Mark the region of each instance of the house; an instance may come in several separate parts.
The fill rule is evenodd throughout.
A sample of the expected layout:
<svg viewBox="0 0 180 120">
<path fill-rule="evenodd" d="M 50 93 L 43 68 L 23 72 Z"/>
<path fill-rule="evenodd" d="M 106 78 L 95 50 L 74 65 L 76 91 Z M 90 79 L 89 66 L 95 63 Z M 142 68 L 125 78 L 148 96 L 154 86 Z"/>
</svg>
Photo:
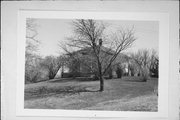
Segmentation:
<svg viewBox="0 0 180 120">
<path fill-rule="evenodd" d="M 86 48 L 78 50 L 72 53 L 68 54 L 67 55 L 69 59 L 68 60 L 68 64 L 64 65 L 58 72 L 56 76 L 59 77 L 80 77 L 92 77 L 97 76 L 97 66 L 98 66 L 96 61 L 93 49 L 90 47 L 86 47 Z M 112 78 L 116 78 L 117 76 L 117 68 L 121 67 L 123 75 L 131 75 L 131 72 L 129 68 L 129 57 L 126 55 L 122 53 L 120 54 L 119 54 L 110 67 L 105 74 L 104 77 Z M 102 63 L 102 67 L 105 67 L 107 64 L 107 60 L 111 58 L 114 52 L 113 50 L 103 46 L 101 46 L 100 56 L 102 56 L 102 61 L 105 60 Z"/>
</svg>

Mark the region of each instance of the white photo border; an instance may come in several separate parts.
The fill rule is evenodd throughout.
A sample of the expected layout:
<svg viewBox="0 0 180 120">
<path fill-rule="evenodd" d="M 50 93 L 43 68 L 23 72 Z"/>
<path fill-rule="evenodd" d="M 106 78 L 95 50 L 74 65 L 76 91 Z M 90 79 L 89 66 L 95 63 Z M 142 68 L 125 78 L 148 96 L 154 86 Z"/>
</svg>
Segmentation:
<svg viewBox="0 0 180 120">
<path fill-rule="evenodd" d="M 17 33 L 18 31 L 17 52 L 17 79 L 16 114 L 18 116 L 54 116 L 77 117 L 127 117 L 132 118 L 130 117 L 157 118 L 168 118 L 168 91 L 169 69 L 169 13 L 135 12 L 92 12 L 86 11 L 88 12 L 76 11 L 39 11 L 23 10 L 19 10 L 18 15 L 18 28 Z M 142 21 L 158 21 L 159 23 L 159 74 L 158 89 L 159 93 L 158 100 L 158 112 L 144 112 L 122 111 L 100 111 L 90 110 L 92 111 L 86 110 L 71 110 L 49 109 L 24 109 L 24 86 L 25 80 L 24 82 L 25 66 L 25 45 L 26 37 L 25 39 L 26 33 L 26 18 L 57 19 L 86 19 L 109 20 L 119 20 Z"/>
</svg>

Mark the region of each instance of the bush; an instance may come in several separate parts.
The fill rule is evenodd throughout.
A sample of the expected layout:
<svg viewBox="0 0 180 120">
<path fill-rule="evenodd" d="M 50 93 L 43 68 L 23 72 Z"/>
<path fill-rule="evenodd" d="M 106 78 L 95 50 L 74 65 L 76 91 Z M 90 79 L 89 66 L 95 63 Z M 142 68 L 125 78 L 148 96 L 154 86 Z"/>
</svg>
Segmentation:
<svg viewBox="0 0 180 120">
<path fill-rule="evenodd" d="M 141 73 L 142 81 L 145 82 L 148 80 L 149 76 L 149 72 L 147 68 L 145 67 L 141 69 Z"/>
<path fill-rule="evenodd" d="M 25 83 L 35 83 L 39 80 L 41 76 L 41 72 L 39 71 L 40 70 L 35 67 L 26 67 L 25 74 Z"/>
<path fill-rule="evenodd" d="M 95 75 L 93 78 L 93 80 L 99 80 L 99 77 Z"/>
<path fill-rule="evenodd" d="M 62 78 L 70 78 L 74 76 L 70 73 L 62 73 Z"/>
<path fill-rule="evenodd" d="M 157 66 L 150 68 L 150 73 L 151 77 L 152 77 L 158 78 L 158 64 Z"/>
<path fill-rule="evenodd" d="M 111 66 L 107 72 L 108 74 L 108 79 L 112 79 L 113 77 L 112 70 Z"/>
<path fill-rule="evenodd" d="M 78 72 L 74 73 L 76 72 L 71 72 L 69 73 L 64 73 L 62 74 L 62 78 L 67 78 L 80 77 L 82 75 Z"/>
<path fill-rule="evenodd" d="M 117 67 L 116 74 L 117 74 L 117 78 L 121 78 L 123 73 L 123 71 L 121 67 Z"/>
</svg>

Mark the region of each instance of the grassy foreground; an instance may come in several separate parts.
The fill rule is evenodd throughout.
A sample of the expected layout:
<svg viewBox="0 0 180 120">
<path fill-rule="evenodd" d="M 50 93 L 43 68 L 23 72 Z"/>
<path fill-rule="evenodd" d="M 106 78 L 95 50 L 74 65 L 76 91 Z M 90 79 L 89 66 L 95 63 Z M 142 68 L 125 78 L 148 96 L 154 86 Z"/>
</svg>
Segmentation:
<svg viewBox="0 0 180 120">
<path fill-rule="evenodd" d="M 158 99 L 157 95 L 153 92 L 154 90 L 154 86 L 157 86 L 158 80 L 153 78 L 145 82 L 138 82 L 138 77 L 124 77 L 121 79 L 117 79 L 105 80 L 105 89 L 102 93 L 98 91 L 99 87 L 99 81 L 81 81 L 66 79 L 56 79 L 49 81 L 31 84 L 25 84 L 25 108 L 36 109 L 64 109 L 87 110 L 103 110 L 134 111 L 157 111 L 157 104 Z"/>
</svg>

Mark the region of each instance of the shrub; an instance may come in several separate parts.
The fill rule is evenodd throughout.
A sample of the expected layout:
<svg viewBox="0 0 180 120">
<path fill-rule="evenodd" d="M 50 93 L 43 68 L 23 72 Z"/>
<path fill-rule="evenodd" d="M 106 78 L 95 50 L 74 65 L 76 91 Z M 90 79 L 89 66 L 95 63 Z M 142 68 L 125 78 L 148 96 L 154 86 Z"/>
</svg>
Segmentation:
<svg viewBox="0 0 180 120">
<path fill-rule="evenodd" d="M 121 67 L 117 67 L 116 74 L 117 74 L 117 78 L 121 78 L 123 73 L 123 71 Z"/>
<path fill-rule="evenodd" d="M 36 83 L 38 79 L 39 80 L 41 76 L 41 73 L 38 68 L 34 67 L 26 67 L 25 74 L 25 83 Z"/>
<path fill-rule="evenodd" d="M 141 73 L 142 81 L 145 82 L 148 80 L 149 76 L 149 70 L 145 67 L 141 69 Z"/>
</svg>

